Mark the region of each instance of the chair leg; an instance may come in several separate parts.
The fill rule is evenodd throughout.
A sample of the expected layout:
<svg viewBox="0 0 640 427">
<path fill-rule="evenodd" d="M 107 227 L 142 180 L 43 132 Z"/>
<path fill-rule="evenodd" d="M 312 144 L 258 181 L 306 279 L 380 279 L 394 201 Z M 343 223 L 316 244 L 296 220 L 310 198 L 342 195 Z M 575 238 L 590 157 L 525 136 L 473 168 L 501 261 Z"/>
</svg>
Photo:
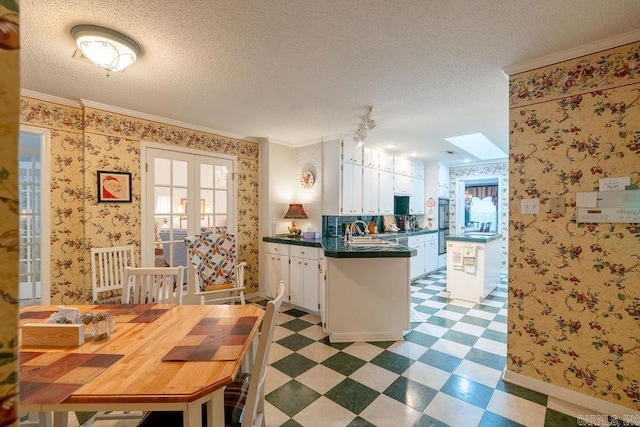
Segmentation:
<svg viewBox="0 0 640 427">
<path fill-rule="evenodd" d="M 240 290 L 239 297 L 240 297 L 241 305 L 245 305 L 245 299 L 243 290 Z"/>
</svg>

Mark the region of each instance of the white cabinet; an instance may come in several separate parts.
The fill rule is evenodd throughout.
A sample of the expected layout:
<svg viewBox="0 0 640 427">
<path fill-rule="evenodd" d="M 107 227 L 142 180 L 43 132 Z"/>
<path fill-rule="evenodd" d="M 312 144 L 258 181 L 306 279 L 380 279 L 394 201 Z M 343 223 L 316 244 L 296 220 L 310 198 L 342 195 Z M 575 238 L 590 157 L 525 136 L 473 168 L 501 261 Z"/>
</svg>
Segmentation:
<svg viewBox="0 0 640 427">
<path fill-rule="evenodd" d="M 290 267 L 289 302 L 294 305 L 315 312 L 319 311 L 320 280 L 323 275 L 322 261 L 319 248 L 292 245 L 290 248 Z"/>
<path fill-rule="evenodd" d="M 394 176 L 393 172 L 380 170 L 379 173 L 379 215 L 393 215 L 394 209 L 394 187 L 393 189 L 394 181 Z"/>
<path fill-rule="evenodd" d="M 380 154 L 379 150 L 371 147 L 365 146 L 363 152 L 363 166 L 376 169 L 379 169 L 380 159 Z"/>
<path fill-rule="evenodd" d="M 402 194 L 411 195 L 413 190 L 412 185 L 412 178 L 408 175 L 402 175 L 394 172 L 393 177 L 393 192 L 396 194 Z"/>
<path fill-rule="evenodd" d="M 439 268 L 438 243 L 438 233 L 425 234 L 425 274 L 436 270 Z"/>
<path fill-rule="evenodd" d="M 359 165 L 347 163 L 342 163 L 342 200 L 340 212 L 344 215 L 361 215 L 363 212 L 363 168 Z"/>
<path fill-rule="evenodd" d="M 379 215 L 379 171 L 380 170 L 366 167 L 363 170 L 363 213 L 366 215 Z"/>
<path fill-rule="evenodd" d="M 412 163 L 409 159 L 393 156 L 393 172 L 401 175 L 412 176 Z"/>
<path fill-rule="evenodd" d="M 439 162 L 437 166 L 438 176 L 438 197 L 450 198 L 449 175 L 449 168 L 445 165 Z"/>
<path fill-rule="evenodd" d="M 380 152 L 379 157 L 379 169 L 383 171 L 392 172 L 393 172 L 394 162 L 394 157 L 388 153 L 384 152 Z"/>
<path fill-rule="evenodd" d="M 412 176 L 415 178 L 423 179 L 424 181 L 425 175 L 425 165 L 423 162 L 417 161 L 412 161 Z"/>
<path fill-rule="evenodd" d="M 363 161 L 363 147 L 357 147 L 357 144 L 355 142 L 344 139 L 341 141 L 342 149 L 342 161 L 362 165 Z"/>
<path fill-rule="evenodd" d="M 275 298 L 279 281 L 283 280 L 286 286 L 285 295 L 284 299 L 288 301 L 289 271 L 289 245 L 274 243 L 265 243 L 265 257 L 264 257 L 266 265 L 266 280 L 264 292 L 268 297 Z"/>
<path fill-rule="evenodd" d="M 424 274 L 425 272 L 425 244 L 424 235 L 418 235 L 414 236 L 410 236 L 408 239 L 408 246 L 411 248 L 416 249 L 416 256 L 410 257 L 410 276 L 412 280 Z"/>
<path fill-rule="evenodd" d="M 411 205 L 410 210 L 411 215 L 417 215 L 425 213 L 425 183 L 424 179 L 414 177 L 412 180 L 412 196 L 410 200 Z"/>
</svg>

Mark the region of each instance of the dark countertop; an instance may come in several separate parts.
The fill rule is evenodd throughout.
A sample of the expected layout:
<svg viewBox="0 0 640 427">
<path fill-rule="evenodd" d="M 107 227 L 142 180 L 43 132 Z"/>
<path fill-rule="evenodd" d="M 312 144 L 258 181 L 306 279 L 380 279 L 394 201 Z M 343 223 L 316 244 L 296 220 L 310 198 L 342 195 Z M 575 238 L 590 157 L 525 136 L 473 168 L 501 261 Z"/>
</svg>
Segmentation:
<svg viewBox="0 0 640 427">
<path fill-rule="evenodd" d="M 408 258 L 417 254 L 417 250 L 400 245 L 362 246 L 352 246 L 345 242 L 339 237 L 325 237 L 321 240 L 304 239 L 299 237 L 290 237 L 283 235 L 284 236 L 263 237 L 263 241 L 268 242 L 314 247 L 320 247 L 324 249 L 324 256 L 334 258 L 375 258 L 404 257 Z M 390 238 L 398 237 L 398 235 L 407 235 L 410 233 L 385 233 L 376 236 L 384 239 L 383 235 Z"/>
<path fill-rule="evenodd" d="M 455 234 L 446 236 L 445 240 L 448 241 L 471 242 L 474 243 L 487 243 L 492 241 L 497 240 L 502 238 L 502 234 L 498 233 L 497 234 L 485 235 L 477 235 L 459 234 Z"/>
</svg>

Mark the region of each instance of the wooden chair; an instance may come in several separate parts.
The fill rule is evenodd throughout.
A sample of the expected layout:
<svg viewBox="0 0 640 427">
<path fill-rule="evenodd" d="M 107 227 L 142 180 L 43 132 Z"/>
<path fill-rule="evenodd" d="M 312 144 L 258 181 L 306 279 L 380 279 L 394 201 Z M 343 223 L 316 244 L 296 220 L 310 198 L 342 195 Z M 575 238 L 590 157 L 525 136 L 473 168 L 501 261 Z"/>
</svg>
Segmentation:
<svg viewBox="0 0 640 427">
<path fill-rule="evenodd" d="M 123 285 L 124 281 L 124 271 L 125 267 L 135 267 L 134 254 L 134 245 L 103 248 L 91 248 L 91 255 L 92 285 L 92 299 L 93 303 L 116 302 L 117 297 L 122 298 Z"/>
<path fill-rule="evenodd" d="M 124 273 L 124 282 L 126 285 L 124 293 L 124 303 L 131 304 L 159 303 L 172 304 L 182 304 L 182 287 L 184 266 L 166 267 L 142 268 L 126 267 Z"/>
<path fill-rule="evenodd" d="M 207 232 L 197 235 L 184 238 L 190 263 L 195 267 L 196 273 L 195 295 L 200 297 L 200 304 L 236 303 L 245 304 L 244 291 L 244 273 L 246 266 L 245 262 L 237 263 L 235 235 L 224 232 L 219 233 Z"/>
<path fill-rule="evenodd" d="M 246 427 L 267 426 L 264 414 L 264 389 L 269 355 L 279 310 L 284 296 L 285 288 L 284 282 L 280 281 L 278 285 L 277 294 L 275 298 L 267 303 L 262 323 L 256 355 L 251 374 L 238 374 L 235 381 L 226 387 L 224 399 L 225 405 L 225 425 Z M 153 411 L 146 414 L 137 427 L 183 427 L 183 413 L 174 411 Z M 203 407 L 203 426 L 207 426 L 207 410 L 207 403 Z"/>
</svg>

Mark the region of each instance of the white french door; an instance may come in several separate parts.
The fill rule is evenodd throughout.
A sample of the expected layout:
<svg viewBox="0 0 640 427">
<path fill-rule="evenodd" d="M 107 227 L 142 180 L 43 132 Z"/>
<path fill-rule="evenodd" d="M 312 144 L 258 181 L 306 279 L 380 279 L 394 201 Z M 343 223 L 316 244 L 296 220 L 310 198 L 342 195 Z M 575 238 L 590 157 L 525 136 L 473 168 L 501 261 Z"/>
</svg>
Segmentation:
<svg viewBox="0 0 640 427">
<path fill-rule="evenodd" d="M 21 125 L 19 137 L 19 200 L 20 222 L 19 228 L 20 242 L 19 281 L 19 300 L 21 305 L 48 304 L 50 300 L 50 242 L 49 165 L 49 145 L 50 136 L 48 130 Z"/>
<path fill-rule="evenodd" d="M 167 148 L 159 144 L 143 143 L 141 148 L 143 196 L 142 211 L 142 266 L 189 266 L 184 238 L 205 231 L 225 230 L 231 233 L 236 234 L 236 191 L 234 177 L 237 161 L 234 157 L 191 149 Z M 193 274 L 188 274 L 190 283 Z"/>
</svg>

